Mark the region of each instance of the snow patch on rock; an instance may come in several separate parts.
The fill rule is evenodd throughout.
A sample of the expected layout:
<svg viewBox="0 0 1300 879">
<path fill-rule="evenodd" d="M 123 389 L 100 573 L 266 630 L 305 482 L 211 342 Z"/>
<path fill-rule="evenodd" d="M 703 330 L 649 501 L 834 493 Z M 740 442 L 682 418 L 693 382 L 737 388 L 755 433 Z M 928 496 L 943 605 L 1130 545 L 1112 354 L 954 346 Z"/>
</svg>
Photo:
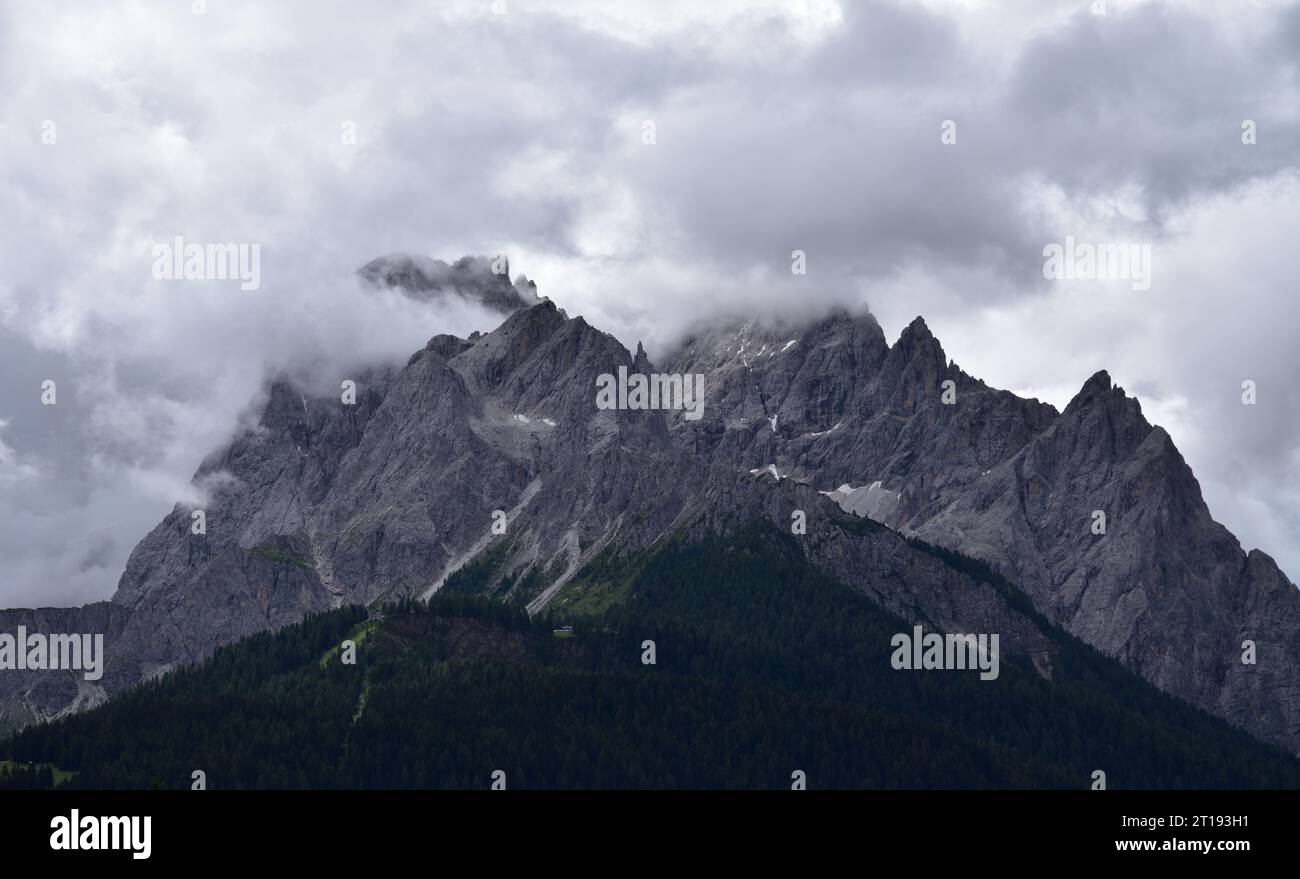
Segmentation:
<svg viewBox="0 0 1300 879">
<path fill-rule="evenodd" d="M 814 438 L 824 436 L 830 434 L 842 426 L 842 422 L 836 424 L 828 430 L 810 433 L 803 435 L 806 437 L 812 437 Z"/>
<path fill-rule="evenodd" d="M 883 522 L 897 505 L 901 493 L 883 488 L 882 481 L 878 481 L 856 488 L 846 483 L 833 490 L 819 492 L 835 501 L 845 512 Z"/>
</svg>

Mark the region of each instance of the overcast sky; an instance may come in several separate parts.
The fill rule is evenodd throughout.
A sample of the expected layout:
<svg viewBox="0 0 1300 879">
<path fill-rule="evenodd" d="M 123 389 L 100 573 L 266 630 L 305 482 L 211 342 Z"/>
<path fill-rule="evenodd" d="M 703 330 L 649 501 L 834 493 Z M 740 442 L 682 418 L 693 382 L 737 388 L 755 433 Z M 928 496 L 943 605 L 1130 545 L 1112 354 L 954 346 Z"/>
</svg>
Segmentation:
<svg viewBox="0 0 1300 879">
<path fill-rule="evenodd" d="M 718 309 L 760 314 L 868 302 L 891 338 L 920 313 L 961 367 L 993 384 L 1063 406 L 1093 372 L 1104 367 L 1175 437 L 1218 519 L 1300 577 L 1300 406 L 1295 255 L 1300 216 L 1300 10 L 1274 2 L 1189 3 L 1059 2 L 574 2 L 355 3 L 209 0 L 199 15 L 184 0 L 73 4 L 12 0 L 0 6 L 0 606 L 73 604 L 111 596 L 130 549 L 185 493 L 199 460 L 231 435 L 270 370 L 304 369 L 333 383 L 354 363 L 406 356 L 437 332 L 490 328 L 491 317 L 470 307 L 444 311 L 359 289 L 352 270 L 377 255 L 402 250 L 447 259 L 502 251 L 564 309 L 660 356 L 688 324 Z M 233 283 L 154 280 L 152 246 L 180 235 L 193 242 L 259 243 L 262 288 L 244 293 Z M 1153 283 L 1045 280 L 1042 248 L 1065 239 L 1150 243 Z M 41 381 L 57 381 L 57 405 L 41 406 Z M 1242 381 L 1257 382 L 1258 405 L 1241 405 Z M 807 252 L 807 276 L 789 272 L 794 249 Z M 956 122 L 956 143 L 941 143 L 943 121 Z M 1256 143 L 1242 144 L 1242 121 L 1255 122 Z"/>
</svg>

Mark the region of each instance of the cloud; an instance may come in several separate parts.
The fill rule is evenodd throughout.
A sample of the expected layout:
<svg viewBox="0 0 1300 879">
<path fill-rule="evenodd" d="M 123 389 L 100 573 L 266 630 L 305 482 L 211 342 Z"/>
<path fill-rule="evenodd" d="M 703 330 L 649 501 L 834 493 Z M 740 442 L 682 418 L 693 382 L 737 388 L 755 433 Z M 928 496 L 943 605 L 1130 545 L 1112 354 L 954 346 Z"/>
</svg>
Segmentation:
<svg viewBox="0 0 1300 879">
<path fill-rule="evenodd" d="M 1296 403 L 1287 383 L 1297 364 L 1285 335 L 1296 324 L 1286 261 L 1300 139 L 1297 7 L 1264 4 L 1245 14 L 1207 4 L 1111 3 L 1104 17 L 1077 3 L 626 2 L 481 2 L 388 4 L 212 2 L 197 16 L 186 3 L 128 2 L 107 7 L 62 7 L 30 0 L 0 9 L 0 363 L 0 604 L 67 604 L 110 595 L 130 547 L 182 496 L 201 457 L 226 439 L 270 372 L 295 369 L 331 388 L 360 362 L 403 358 L 435 333 L 487 329 L 496 317 L 461 301 L 432 308 L 397 294 L 362 293 L 352 272 L 371 258 L 400 250 L 444 259 L 502 251 L 562 307 L 660 355 L 694 320 L 719 312 L 807 311 L 868 298 L 891 333 L 922 311 L 961 365 L 995 384 L 1036 391 L 1059 402 L 1103 365 L 1167 423 L 1201 479 L 1214 511 L 1243 537 L 1300 571 Z M 1101 283 L 1049 283 L 1042 278 L 1042 246 L 1070 235 L 1153 242 L 1155 282 L 1147 295 Z M 232 282 L 162 282 L 151 277 L 151 246 L 179 235 L 190 241 L 260 245 L 262 289 L 244 294 Z M 1238 401 L 1240 380 L 1258 376 L 1260 405 L 1245 411 Z M 39 405 L 42 380 L 58 380 L 59 405 Z M 809 275 L 790 275 L 792 250 L 807 251 Z M 1258 143 L 1241 145 L 1242 120 L 1257 122 Z M 940 143 L 942 121 L 956 121 L 957 144 Z"/>
</svg>

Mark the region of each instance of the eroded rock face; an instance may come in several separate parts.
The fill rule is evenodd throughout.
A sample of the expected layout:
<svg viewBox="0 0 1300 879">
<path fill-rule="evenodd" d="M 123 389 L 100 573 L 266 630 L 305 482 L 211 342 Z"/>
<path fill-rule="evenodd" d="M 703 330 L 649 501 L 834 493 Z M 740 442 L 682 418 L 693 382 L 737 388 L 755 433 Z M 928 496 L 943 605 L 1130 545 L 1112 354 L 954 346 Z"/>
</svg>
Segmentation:
<svg viewBox="0 0 1300 879">
<path fill-rule="evenodd" d="M 1169 440 L 1103 372 L 1091 378 L 1065 411 L 988 387 L 951 364 L 920 318 L 891 347 L 874 319 L 841 311 L 801 326 L 714 326 L 688 339 L 660 367 L 664 372 L 705 374 L 704 418 L 691 422 L 678 412 L 597 409 L 596 377 L 604 372 L 657 370 L 645 354 L 542 301 L 512 311 L 498 330 L 466 339 L 437 335 L 402 368 L 378 367 L 358 375 L 355 404 L 306 393 L 285 379 L 272 384 L 259 421 L 205 460 L 194 480 L 206 490 L 206 535 L 193 535 L 191 509 L 177 507 L 134 550 L 113 600 L 79 609 L 0 612 L 0 632 L 18 623 L 106 632 L 108 664 L 96 692 L 61 679 L 0 673 L 0 722 L 13 727 L 77 708 L 241 638 L 341 604 L 429 594 L 470 561 L 480 566 L 483 590 L 541 607 L 561 595 L 579 569 L 604 553 L 630 555 L 674 534 L 724 534 L 762 518 L 789 534 L 793 510 L 803 510 L 808 527 L 794 539 L 811 563 L 909 620 L 952 631 L 1002 633 L 1004 651 L 1029 654 L 1042 675 L 1051 675 L 1050 640 L 1041 625 L 987 583 L 970 578 L 886 528 L 850 528 L 836 500 L 895 529 L 985 560 L 1026 589 L 1040 612 L 1170 691 L 1294 751 L 1300 751 L 1300 595 L 1266 555 L 1242 547 L 1210 517 L 1193 476 Z M 1258 664 L 1242 665 L 1240 643 L 1257 642 Z M 1096 510 L 1106 513 L 1106 533 L 1093 533 Z"/>
</svg>

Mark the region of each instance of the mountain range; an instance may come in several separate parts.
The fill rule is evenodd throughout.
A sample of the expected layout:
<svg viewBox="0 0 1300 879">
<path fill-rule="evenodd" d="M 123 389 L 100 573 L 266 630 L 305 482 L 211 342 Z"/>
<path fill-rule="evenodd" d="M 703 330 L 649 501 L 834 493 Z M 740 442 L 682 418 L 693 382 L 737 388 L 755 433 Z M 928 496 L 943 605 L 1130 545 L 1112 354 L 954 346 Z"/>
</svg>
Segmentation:
<svg viewBox="0 0 1300 879">
<path fill-rule="evenodd" d="M 95 707 L 135 685 L 211 657 L 220 647 L 336 609 L 426 599 L 448 586 L 540 611 L 583 617 L 633 602 L 639 570 L 667 546 L 734 543 L 761 531 L 788 536 L 802 566 L 857 592 L 897 619 L 942 632 L 1000 632 L 1001 650 L 1050 684 L 1064 663 L 1061 632 L 1075 636 L 1163 691 L 1295 755 L 1300 749 L 1300 593 L 1266 553 L 1244 548 L 1209 512 L 1194 476 L 1171 440 L 1104 371 L 1089 377 L 1065 410 L 989 387 L 952 363 L 920 317 L 891 346 L 873 316 L 839 309 L 805 321 L 716 321 L 693 332 L 659 363 L 535 294 L 533 283 L 484 270 L 483 259 L 446 263 L 393 256 L 366 265 L 363 277 L 423 297 L 465 295 L 503 313 L 499 328 L 466 338 L 437 334 L 402 367 L 379 365 L 333 382 L 355 381 L 355 402 L 309 393 L 285 377 L 272 380 L 259 419 L 205 459 L 193 479 L 204 495 L 205 534 L 192 533 L 193 509 L 178 504 L 134 549 L 112 599 L 83 607 L 0 610 L 0 631 L 103 632 L 107 650 L 104 677 L 92 683 L 72 673 L 0 672 L 0 729 L 14 730 Z M 692 421 L 680 411 L 597 408 L 597 376 L 629 372 L 704 375 L 704 417 Z M 1255 662 L 1242 661 L 1249 640 Z"/>
</svg>

